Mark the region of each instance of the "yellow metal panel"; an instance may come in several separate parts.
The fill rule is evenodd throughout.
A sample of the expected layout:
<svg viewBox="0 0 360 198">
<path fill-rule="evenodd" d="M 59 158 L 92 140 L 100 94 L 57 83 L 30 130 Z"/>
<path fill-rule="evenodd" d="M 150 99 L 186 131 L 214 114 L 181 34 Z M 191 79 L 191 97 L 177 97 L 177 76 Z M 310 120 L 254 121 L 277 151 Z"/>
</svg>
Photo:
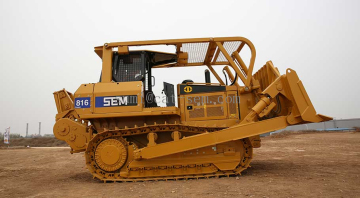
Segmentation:
<svg viewBox="0 0 360 198">
<path fill-rule="evenodd" d="M 102 73 L 101 82 L 108 83 L 112 81 L 112 59 L 113 53 L 111 48 L 107 48 L 107 50 L 104 45 L 103 49 L 102 62 Z"/>
<path fill-rule="evenodd" d="M 74 96 L 76 98 L 86 97 L 90 97 L 90 108 L 84 108 L 78 109 L 80 108 L 75 108 L 76 113 L 80 115 L 85 114 L 91 114 L 94 110 L 94 99 L 93 94 L 94 88 L 94 84 L 82 84 L 75 93 Z"/>
<path fill-rule="evenodd" d="M 193 94 L 185 95 L 185 106 L 192 106 L 192 110 L 187 110 L 185 107 L 186 120 L 190 121 L 199 120 L 225 119 L 227 118 L 227 106 L 225 101 L 226 97 L 226 96 L 225 92 L 213 92 L 215 93 Z"/>
<path fill-rule="evenodd" d="M 53 93 L 58 113 L 60 113 L 71 110 L 74 108 L 74 103 L 73 105 L 74 100 L 73 95 L 69 92 L 68 92 L 64 89 Z"/>
<path fill-rule="evenodd" d="M 309 97 L 302 83 L 299 79 L 295 71 L 291 69 L 287 69 L 287 77 L 291 92 L 294 97 L 294 99 L 299 110 L 301 114 L 302 119 L 306 121 L 313 122 L 318 122 L 323 121 L 323 118 L 317 115 L 314 106 L 313 106 Z"/>
<path fill-rule="evenodd" d="M 133 112 L 142 111 L 143 107 L 142 94 L 142 82 L 140 81 L 135 81 L 131 82 L 127 82 L 115 83 L 116 82 L 108 83 L 99 83 L 95 84 L 94 91 L 94 96 L 95 98 L 101 96 L 117 96 L 136 95 L 138 104 L 137 106 L 128 106 L 110 107 L 106 107 L 96 108 L 95 106 L 94 112 L 97 113 L 105 113 L 126 112 Z"/>
<path fill-rule="evenodd" d="M 240 120 L 242 120 L 248 115 L 251 110 L 251 109 L 255 104 L 255 99 L 253 94 L 251 93 L 244 93 L 240 95 Z"/>
<path fill-rule="evenodd" d="M 239 106 L 240 98 L 238 96 L 236 91 L 228 91 L 227 94 L 227 100 L 226 102 L 228 109 L 227 115 L 228 113 L 228 118 L 233 119 L 239 119 Z"/>
<path fill-rule="evenodd" d="M 129 54 L 129 51 L 128 46 L 118 46 L 118 54 Z"/>
<path fill-rule="evenodd" d="M 178 94 L 179 98 L 178 103 L 178 107 L 179 105 L 180 111 L 181 121 L 185 121 L 186 120 L 186 116 L 185 111 L 186 113 L 185 97 L 184 96 L 180 96 L 179 92 Z M 179 84 L 178 87 L 180 86 Z M 179 88 L 178 89 L 179 91 Z"/>
<path fill-rule="evenodd" d="M 277 130 L 282 129 L 288 126 L 288 124 L 286 120 L 286 116 L 279 117 L 259 122 L 250 123 L 248 124 L 238 125 L 216 132 L 201 134 L 189 137 L 184 138 L 178 141 L 174 141 L 160 144 L 152 147 L 147 147 L 136 151 L 135 154 L 136 158 L 149 159 L 163 156 L 195 149 L 218 144 L 230 141 L 244 138 L 257 135 L 268 132 Z"/>
</svg>

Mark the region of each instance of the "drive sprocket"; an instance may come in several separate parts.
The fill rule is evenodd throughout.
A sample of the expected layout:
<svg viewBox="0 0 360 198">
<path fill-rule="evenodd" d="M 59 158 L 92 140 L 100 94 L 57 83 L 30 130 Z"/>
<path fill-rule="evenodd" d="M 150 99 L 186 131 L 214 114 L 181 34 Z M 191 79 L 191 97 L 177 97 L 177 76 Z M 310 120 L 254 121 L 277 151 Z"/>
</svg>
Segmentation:
<svg viewBox="0 0 360 198">
<path fill-rule="evenodd" d="M 102 170 L 111 172 L 119 169 L 125 164 L 127 157 L 127 146 L 121 141 L 117 139 L 105 139 L 98 145 L 95 151 L 95 161 L 97 164 Z"/>
</svg>

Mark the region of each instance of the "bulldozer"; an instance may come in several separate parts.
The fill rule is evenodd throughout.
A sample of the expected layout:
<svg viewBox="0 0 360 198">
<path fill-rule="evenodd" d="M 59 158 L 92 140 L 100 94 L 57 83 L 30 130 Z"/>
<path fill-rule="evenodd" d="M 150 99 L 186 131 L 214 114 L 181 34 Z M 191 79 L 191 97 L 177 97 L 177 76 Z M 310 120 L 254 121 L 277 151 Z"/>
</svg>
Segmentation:
<svg viewBox="0 0 360 198">
<path fill-rule="evenodd" d="M 282 75 L 270 60 L 253 74 L 256 52 L 253 42 L 243 37 L 219 37 L 217 38 L 200 38 L 119 42 L 106 43 L 102 46 L 95 47 L 95 52 L 102 60 L 101 78 L 99 82 L 80 85 L 74 94 L 64 89 L 53 93 L 57 109 L 53 131 L 57 139 L 65 141 L 71 148 L 70 153 L 84 153 L 87 168 L 95 178 L 105 182 L 191 179 L 239 175 L 248 168 L 253 157 L 253 149 L 261 146 L 260 135 L 285 128 L 291 125 L 328 121 L 333 118 L 316 113 L 308 95 L 296 72 L 289 68 Z M 166 98 L 166 106 L 159 106 L 153 90 L 155 79 L 152 75 L 153 69 L 190 67 L 205 66 L 205 82 L 196 82 L 187 78 L 175 86 L 167 82 L 163 82 L 163 91 Z M 174 46 L 174 53 L 136 49 L 150 46 Z M 215 66 L 221 66 L 225 79 L 214 70 Z M 241 51 L 246 48 L 250 53 L 248 62 Z M 211 83 L 211 73 L 217 82 Z"/>
</svg>

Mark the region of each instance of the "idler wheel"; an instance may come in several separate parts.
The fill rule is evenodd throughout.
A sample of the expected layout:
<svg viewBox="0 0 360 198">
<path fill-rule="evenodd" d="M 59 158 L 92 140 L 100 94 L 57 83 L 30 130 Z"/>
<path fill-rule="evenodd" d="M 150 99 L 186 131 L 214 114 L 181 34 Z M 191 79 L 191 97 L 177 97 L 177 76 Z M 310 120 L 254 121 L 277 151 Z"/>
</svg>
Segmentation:
<svg viewBox="0 0 360 198">
<path fill-rule="evenodd" d="M 95 153 L 95 160 L 98 166 L 105 171 L 114 171 L 119 169 L 125 164 L 127 157 L 127 150 L 125 145 L 120 141 L 116 139 L 107 139 L 103 141 L 97 146 Z"/>
</svg>

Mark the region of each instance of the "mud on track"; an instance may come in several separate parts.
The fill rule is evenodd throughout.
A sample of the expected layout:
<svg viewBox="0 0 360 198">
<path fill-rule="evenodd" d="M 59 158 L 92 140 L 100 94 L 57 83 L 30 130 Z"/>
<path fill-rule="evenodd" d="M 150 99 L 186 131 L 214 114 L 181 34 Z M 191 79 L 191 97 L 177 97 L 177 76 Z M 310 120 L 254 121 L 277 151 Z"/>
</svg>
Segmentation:
<svg viewBox="0 0 360 198">
<path fill-rule="evenodd" d="M 93 179 L 91 175 L 86 169 L 83 154 L 69 154 L 69 148 L 42 148 L 20 149 L 0 149 L 0 197 L 110 197 L 231 197 L 345 197 L 357 197 L 360 193 L 360 132 L 339 132 L 332 133 L 295 134 L 280 138 L 262 138 L 262 148 L 254 150 L 255 156 L 250 168 L 239 177 L 205 179 L 184 181 L 121 183 L 103 183 Z"/>
</svg>

